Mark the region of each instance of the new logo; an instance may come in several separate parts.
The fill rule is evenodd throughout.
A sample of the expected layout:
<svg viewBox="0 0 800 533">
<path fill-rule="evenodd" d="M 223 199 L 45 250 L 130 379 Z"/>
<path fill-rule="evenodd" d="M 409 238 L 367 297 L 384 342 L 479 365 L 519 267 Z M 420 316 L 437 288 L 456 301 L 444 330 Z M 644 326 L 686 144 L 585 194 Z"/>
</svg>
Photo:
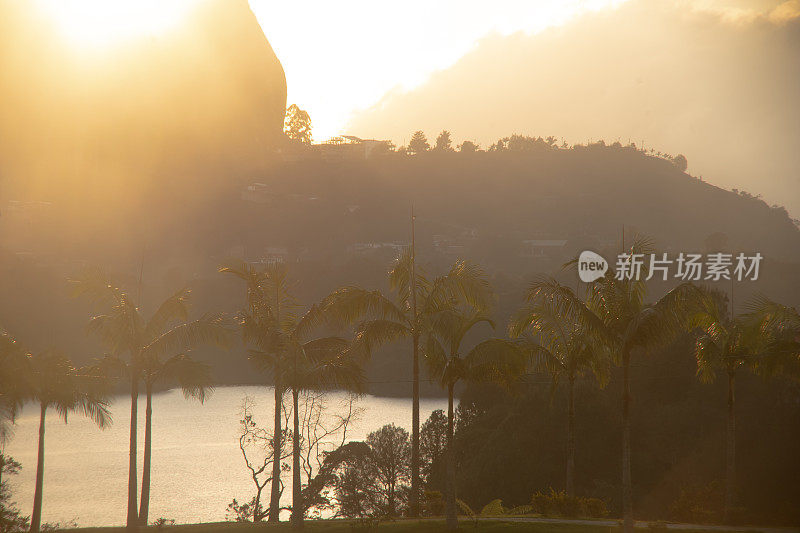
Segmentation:
<svg viewBox="0 0 800 533">
<path fill-rule="evenodd" d="M 579 257 L 578 264 L 578 271 L 581 282 L 590 283 L 604 276 L 608 269 L 608 263 L 603 257 L 596 253 L 591 251 L 582 251 Z"/>
</svg>

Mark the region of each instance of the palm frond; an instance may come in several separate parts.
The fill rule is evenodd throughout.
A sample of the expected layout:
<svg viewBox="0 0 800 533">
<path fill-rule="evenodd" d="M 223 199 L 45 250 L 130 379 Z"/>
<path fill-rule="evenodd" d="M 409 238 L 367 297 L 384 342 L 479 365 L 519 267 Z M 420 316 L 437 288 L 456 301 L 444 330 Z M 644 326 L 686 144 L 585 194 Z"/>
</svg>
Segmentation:
<svg viewBox="0 0 800 533">
<path fill-rule="evenodd" d="M 158 309 L 146 324 L 145 331 L 147 339 L 152 339 L 164 332 L 165 328 L 177 322 L 185 322 L 189 316 L 189 305 L 190 290 L 185 288 L 180 290 L 162 302 Z"/>
<path fill-rule="evenodd" d="M 185 398 L 195 398 L 203 403 L 208 395 L 213 389 L 213 384 L 211 368 L 208 364 L 196 360 L 185 354 L 178 354 L 167 359 L 158 373 L 158 379 L 167 382 L 179 383 Z"/>
<path fill-rule="evenodd" d="M 223 348 L 229 348 L 233 333 L 228 320 L 222 314 L 207 314 L 197 320 L 179 325 L 160 335 L 142 349 L 141 355 L 144 359 L 153 358 L 158 360 L 171 354 L 182 353 L 201 345 L 213 345 Z"/>
</svg>

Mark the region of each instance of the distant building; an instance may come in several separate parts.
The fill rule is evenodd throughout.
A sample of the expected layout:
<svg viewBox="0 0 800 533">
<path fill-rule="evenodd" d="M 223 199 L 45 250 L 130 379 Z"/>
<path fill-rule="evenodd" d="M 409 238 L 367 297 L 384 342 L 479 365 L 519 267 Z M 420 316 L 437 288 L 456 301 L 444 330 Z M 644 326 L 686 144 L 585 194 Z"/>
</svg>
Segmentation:
<svg viewBox="0 0 800 533">
<path fill-rule="evenodd" d="M 369 139 L 364 139 L 354 136 L 344 135 L 346 136 L 333 137 L 324 143 L 312 145 L 313 147 L 324 159 L 333 160 L 361 160 L 368 159 L 377 154 L 388 150 L 391 145 L 390 141 Z"/>
<path fill-rule="evenodd" d="M 254 265 L 265 265 L 282 264 L 287 262 L 289 257 L 288 249 L 283 247 L 267 247 L 259 258 L 249 262 Z"/>
<path fill-rule="evenodd" d="M 565 239 L 536 239 L 532 240 L 526 240 L 522 241 L 522 247 L 520 255 L 526 257 L 548 259 L 563 255 L 567 242 Z"/>
<path fill-rule="evenodd" d="M 357 242 L 347 248 L 353 252 L 359 253 L 382 252 L 387 251 L 395 253 L 399 253 L 408 246 L 404 243 L 394 242 Z"/>
</svg>

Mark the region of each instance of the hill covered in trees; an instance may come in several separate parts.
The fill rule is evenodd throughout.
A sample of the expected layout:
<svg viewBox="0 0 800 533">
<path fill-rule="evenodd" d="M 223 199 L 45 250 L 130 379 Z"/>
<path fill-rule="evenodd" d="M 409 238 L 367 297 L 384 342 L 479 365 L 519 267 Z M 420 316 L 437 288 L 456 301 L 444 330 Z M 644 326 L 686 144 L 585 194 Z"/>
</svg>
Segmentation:
<svg viewBox="0 0 800 533">
<path fill-rule="evenodd" d="M 416 212 L 418 258 L 435 275 L 460 257 L 480 264 L 490 273 L 499 296 L 495 317 L 502 325 L 518 304 L 523 286 L 537 274 L 553 274 L 572 284 L 577 277 L 560 266 L 586 248 L 597 251 L 613 262 L 620 248 L 623 231 L 629 240 L 638 232 L 653 237 L 658 250 L 671 253 L 725 250 L 764 254 L 759 280 L 735 283 L 735 304 L 742 305 L 757 291 L 793 306 L 800 302 L 800 231 L 783 208 L 769 206 L 751 194 L 726 191 L 684 173 L 673 161 L 628 147 L 595 145 L 557 148 L 542 140 L 531 139 L 484 152 L 431 151 L 411 156 L 396 151 L 360 160 L 322 158 L 310 152 L 257 173 L 217 176 L 212 187 L 198 188 L 190 176 L 173 176 L 146 190 L 137 204 L 115 216 L 114 203 L 126 203 L 126 198 L 107 198 L 101 203 L 88 197 L 81 213 L 66 212 L 60 203 L 7 205 L 0 223 L 3 239 L 1 323 L 36 342 L 81 346 L 90 354 L 97 351 L 83 335 L 81 305 L 65 296 L 65 279 L 87 265 L 98 265 L 136 285 L 142 267 L 144 307 L 188 283 L 193 288 L 196 313 L 241 308 L 243 295 L 215 270 L 226 258 L 237 257 L 253 262 L 286 261 L 298 285 L 297 294 L 310 304 L 339 286 L 350 284 L 386 289 L 385 273 L 399 250 L 410 241 L 410 214 L 412 203 Z M 405 395 L 409 368 L 404 346 L 396 345 L 378 355 L 372 363 L 373 392 Z M 243 355 L 228 358 L 220 373 L 224 382 L 250 382 L 255 379 Z M 667 289 L 671 283 L 654 282 L 653 294 Z"/>
</svg>

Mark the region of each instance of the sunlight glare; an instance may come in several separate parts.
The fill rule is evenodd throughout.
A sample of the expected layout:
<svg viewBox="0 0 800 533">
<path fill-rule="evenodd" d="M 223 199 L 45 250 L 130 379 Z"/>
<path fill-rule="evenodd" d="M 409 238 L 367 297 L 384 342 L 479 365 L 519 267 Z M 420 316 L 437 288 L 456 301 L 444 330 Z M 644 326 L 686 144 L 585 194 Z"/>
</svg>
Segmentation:
<svg viewBox="0 0 800 533">
<path fill-rule="evenodd" d="M 160 35 L 179 24 L 200 0 L 36 0 L 42 10 L 51 18 L 62 35 L 73 45 L 91 48 L 101 48 L 139 38 Z"/>
</svg>

